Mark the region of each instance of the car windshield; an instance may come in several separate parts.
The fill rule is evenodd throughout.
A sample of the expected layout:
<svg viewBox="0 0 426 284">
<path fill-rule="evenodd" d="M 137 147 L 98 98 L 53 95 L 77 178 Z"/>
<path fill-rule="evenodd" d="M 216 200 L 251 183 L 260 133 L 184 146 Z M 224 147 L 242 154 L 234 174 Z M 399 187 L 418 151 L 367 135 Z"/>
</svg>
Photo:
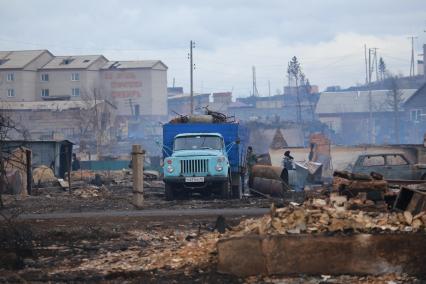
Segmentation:
<svg viewBox="0 0 426 284">
<path fill-rule="evenodd" d="M 186 137 L 179 137 L 175 139 L 174 146 L 174 150 L 184 150 L 205 149 L 213 149 L 220 150 L 222 147 L 222 140 L 220 137 L 216 136 L 188 136 Z"/>
</svg>

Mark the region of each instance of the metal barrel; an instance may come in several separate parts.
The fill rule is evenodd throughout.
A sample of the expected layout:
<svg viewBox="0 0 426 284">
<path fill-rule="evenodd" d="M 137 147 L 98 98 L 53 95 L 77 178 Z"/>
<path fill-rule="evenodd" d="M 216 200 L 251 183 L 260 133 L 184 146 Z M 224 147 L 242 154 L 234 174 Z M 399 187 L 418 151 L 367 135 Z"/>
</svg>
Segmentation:
<svg viewBox="0 0 426 284">
<path fill-rule="evenodd" d="M 277 197 L 282 197 L 284 192 L 283 188 L 283 184 L 282 182 L 277 180 L 258 177 L 255 177 L 253 183 L 253 189 L 264 194 Z"/>
<path fill-rule="evenodd" d="M 254 165 L 252 169 L 252 174 L 253 178 L 258 177 L 282 181 L 281 177 L 283 169 L 285 168 L 277 166 L 259 165 Z"/>
</svg>

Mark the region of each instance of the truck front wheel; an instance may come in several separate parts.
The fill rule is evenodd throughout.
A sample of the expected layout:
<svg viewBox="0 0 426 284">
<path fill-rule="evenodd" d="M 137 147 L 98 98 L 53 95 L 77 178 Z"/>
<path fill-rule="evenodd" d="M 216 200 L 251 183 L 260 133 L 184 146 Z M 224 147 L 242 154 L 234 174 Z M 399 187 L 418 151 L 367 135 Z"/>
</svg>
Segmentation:
<svg viewBox="0 0 426 284">
<path fill-rule="evenodd" d="M 167 199 L 169 201 L 174 200 L 174 192 L 173 188 L 171 184 L 165 183 L 165 195 L 166 201 Z"/>
<path fill-rule="evenodd" d="M 231 186 L 231 183 L 229 179 L 227 181 L 222 183 L 221 190 L 221 195 L 222 199 L 228 199 L 229 197 L 230 190 Z"/>
</svg>

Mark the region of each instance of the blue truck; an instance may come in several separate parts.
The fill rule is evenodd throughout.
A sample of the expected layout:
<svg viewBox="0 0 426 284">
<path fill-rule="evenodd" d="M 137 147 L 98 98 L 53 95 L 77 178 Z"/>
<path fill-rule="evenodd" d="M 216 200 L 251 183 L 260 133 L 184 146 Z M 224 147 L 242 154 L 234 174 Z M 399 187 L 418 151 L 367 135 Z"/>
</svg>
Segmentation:
<svg viewBox="0 0 426 284">
<path fill-rule="evenodd" d="M 218 194 L 223 198 L 241 198 L 242 192 L 242 187 L 241 176 L 244 170 L 243 165 L 244 161 L 243 157 L 248 139 L 248 133 L 242 126 L 234 122 L 225 122 L 221 123 L 168 123 L 163 125 L 163 150 L 165 194 L 167 200 L 172 200 L 181 195 L 188 195 L 194 192 L 197 192 L 204 196 L 208 196 L 212 194 Z"/>
</svg>

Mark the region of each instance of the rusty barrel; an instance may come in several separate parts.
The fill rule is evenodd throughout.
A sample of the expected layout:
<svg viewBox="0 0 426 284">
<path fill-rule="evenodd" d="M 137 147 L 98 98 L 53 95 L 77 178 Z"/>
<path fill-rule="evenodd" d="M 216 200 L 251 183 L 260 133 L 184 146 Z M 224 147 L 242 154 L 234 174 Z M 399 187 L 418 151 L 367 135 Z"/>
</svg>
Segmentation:
<svg viewBox="0 0 426 284">
<path fill-rule="evenodd" d="M 282 167 L 277 166 L 259 165 L 254 165 L 252 169 L 252 174 L 253 178 L 257 177 L 281 181 L 282 179 L 281 178 L 282 172 L 284 168 Z"/>
<path fill-rule="evenodd" d="M 253 189 L 264 194 L 277 197 L 282 197 L 284 192 L 283 187 L 283 182 L 277 180 L 258 177 L 255 177 L 253 181 Z"/>
</svg>

